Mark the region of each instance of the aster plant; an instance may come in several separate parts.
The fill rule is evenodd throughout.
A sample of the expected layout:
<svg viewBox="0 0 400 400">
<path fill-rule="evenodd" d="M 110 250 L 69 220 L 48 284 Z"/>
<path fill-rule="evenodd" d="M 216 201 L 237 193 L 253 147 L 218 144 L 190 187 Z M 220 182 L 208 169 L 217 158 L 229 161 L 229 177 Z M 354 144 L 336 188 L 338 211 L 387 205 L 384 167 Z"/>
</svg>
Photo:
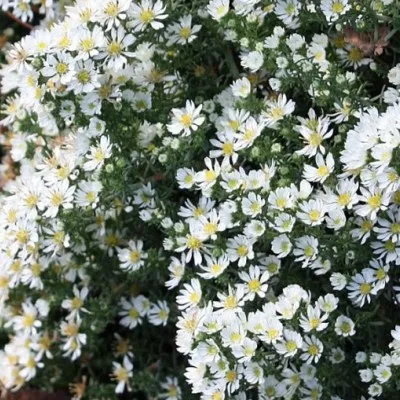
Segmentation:
<svg viewBox="0 0 400 400">
<path fill-rule="evenodd" d="M 2 70 L 2 124 L 10 129 L 8 149 L 15 163 L 16 178 L 6 184 L 0 199 L 0 310 L 1 324 L 0 381 L 5 391 L 15 391 L 26 385 L 49 389 L 69 386 L 75 399 L 166 399 L 243 400 L 396 399 L 400 373 L 400 177 L 400 66 L 397 62 L 400 20 L 397 1 L 297 1 L 217 0 L 192 2 L 151 0 L 80 0 L 67 7 L 65 18 L 46 29 L 38 29 L 14 45 L 7 55 L 8 63 Z"/>
</svg>

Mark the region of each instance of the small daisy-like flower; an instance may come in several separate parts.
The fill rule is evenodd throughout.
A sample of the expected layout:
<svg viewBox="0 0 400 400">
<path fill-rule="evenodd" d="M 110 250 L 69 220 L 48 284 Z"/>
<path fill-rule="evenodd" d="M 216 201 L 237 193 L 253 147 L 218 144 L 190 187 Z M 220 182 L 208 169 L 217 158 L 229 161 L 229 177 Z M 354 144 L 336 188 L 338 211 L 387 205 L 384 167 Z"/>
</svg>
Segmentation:
<svg viewBox="0 0 400 400">
<path fill-rule="evenodd" d="M 272 128 L 276 126 L 279 121 L 283 119 L 287 115 L 292 114 L 295 108 L 295 104 L 292 100 L 288 100 L 285 94 L 280 94 L 277 100 L 268 100 L 266 103 L 266 110 L 261 113 L 263 117 L 267 126 Z"/>
<path fill-rule="evenodd" d="M 275 343 L 274 346 L 277 352 L 285 357 L 293 357 L 297 352 L 297 351 L 301 349 L 303 345 L 303 340 L 300 334 L 294 331 L 285 328 L 282 339 Z"/>
<path fill-rule="evenodd" d="M 159 301 L 151 307 L 148 313 L 148 318 L 150 323 L 157 326 L 161 325 L 165 326 L 167 323 L 169 315 L 170 310 L 166 301 Z"/>
<path fill-rule="evenodd" d="M 272 244 L 271 242 L 272 247 L 272 251 L 276 254 L 278 258 L 283 258 L 287 256 L 290 252 L 292 249 L 292 244 L 289 239 L 287 235 L 279 235 L 273 239 Z"/>
<path fill-rule="evenodd" d="M 319 199 L 313 199 L 306 202 L 301 203 L 299 207 L 299 212 L 297 212 L 297 217 L 305 224 L 313 226 L 319 225 L 323 222 L 325 214 L 327 210 L 323 202 Z"/>
<path fill-rule="evenodd" d="M 253 73 L 257 72 L 262 66 L 264 62 L 263 52 L 259 51 L 252 51 L 248 53 L 244 53 L 240 55 L 241 60 L 241 64 L 243 67 L 248 69 Z"/>
<path fill-rule="evenodd" d="M 140 269 L 143 265 L 148 256 L 148 254 L 143 251 L 143 243 L 141 240 L 135 241 L 131 240 L 128 244 L 129 248 L 125 249 L 118 249 L 118 258 L 121 264 L 120 263 L 120 268 L 128 271 L 136 271 Z"/>
<path fill-rule="evenodd" d="M 307 317 L 303 313 L 300 318 L 300 325 L 304 332 L 317 331 L 321 331 L 327 328 L 328 324 L 326 321 L 328 317 L 327 313 L 323 315 L 319 306 L 313 307 L 310 304 L 307 308 Z"/>
<path fill-rule="evenodd" d="M 239 235 L 235 237 L 228 240 L 227 256 L 232 263 L 238 260 L 238 266 L 241 267 L 245 265 L 248 260 L 252 260 L 254 257 L 253 244 L 256 240 L 251 240 L 243 235 Z"/>
<path fill-rule="evenodd" d="M 175 377 L 167 377 L 165 382 L 162 382 L 160 386 L 163 391 L 164 392 L 160 394 L 160 398 L 167 400 L 181 400 L 181 395 L 182 393 L 181 389 L 178 384 L 178 379 Z"/>
<path fill-rule="evenodd" d="M 327 20 L 327 21 L 332 23 L 336 21 L 339 17 L 347 12 L 350 8 L 350 4 L 348 4 L 348 0 L 322 0 L 321 5 L 321 9 L 325 16 Z"/>
<path fill-rule="evenodd" d="M 131 34 L 127 34 L 123 27 L 119 25 L 118 29 L 111 29 L 110 36 L 107 40 L 105 47 L 95 58 L 97 59 L 104 60 L 107 67 L 111 69 L 118 70 L 122 69 L 127 62 L 127 57 L 133 57 L 134 53 L 127 50 L 135 41 L 135 37 Z"/>
<path fill-rule="evenodd" d="M 329 153 L 325 160 L 321 154 L 316 154 L 316 160 L 317 168 L 310 165 L 304 165 L 304 171 L 303 175 L 305 179 L 311 182 L 319 182 L 323 183 L 329 176 L 333 172 L 334 166 L 334 161 L 333 157 L 331 153 Z"/>
<path fill-rule="evenodd" d="M 227 315 L 236 314 L 242 310 L 242 307 L 245 303 L 244 299 L 245 293 L 243 287 L 239 287 L 235 290 L 230 285 L 228 289 L 228 294 L 217 293 L 218 301 L 214 301 L 213 304 L 216 309 L 220 309 L 217 311 Z"/>
<path fill-rule="evenodd" d="M 231 85 L 233 95 L 236 97 L 246 98 L 250 93 L 251 91 L 251 85 L 249 80 L 245 77 L 242 78 L 237 80 Z"/>
<path fill-rule="evenodd" d="M 92 171 L 101 168 L 107 158 L 111 157 L 112 151 L 112 144 L 110 144 L 110 139 L 106 136 L 102 136 L 98 145 L 90 147 L 90 154 L 86 156 L 88 160 L 84 164 L 84 169 L 87 171 Z"/>
<path fill-rule="evenodd" d="M 75 70 L 74 66 L 76 61 L 67 53 L 60 53 L 55 56 L 51 54 L 46 58 L 43 69 L 40 71 L 43 76 L 51 78 L 54 83 L 59 82 L 64 85 L 67 85 L 72 79 L 75 74 Z"/>
<path fill-rule="evenodd" d="M 207 6 L 207 10 L 210 15 L 213 19 L 218 21 L 222 19 L 229 11 L 229 8 L 230 4 L 229 0 L 211 0 Z"/>
<path fill-rule="evenodd" d="M 300 117 L 298 118 L 302 125 L 297 126 L 296 129 L 302 137 L 305 145 L 302 149 L 297 151 L 296 153 L 310 157 L 315 156 L 318 151 L 325 155 L 325 149 L 323 145 L 323 141 L 331 137 L 333 133 L 333 130 L 329 130 L 329 118 L 325 117 L 321 117 L 317 118 L 314 110 L 310 109 L 308 113 L 308 119 L 302 118 Z"/>
<path fill-rule="evenodd" d="M 184 288 L 180 292 L 176 299 L 179 309 L 183 309 L 190 308 L 197 306 L 200 301 L 202 297 L 202 292 L 200 282 L 198 279 L 191 279 L 190 284 L 184 284 Z"/>
<path fill-rule="evenodd" d="M 247 294 L 246 299 L 253 301 L 256 295 L 262 298 L 264 297 L 268 287 L 267 281 L 269 280 L 270 276 L 268 272 L 261 273 L 259 267 L 255 266 L 250 266 L 248 273 L 243 271 L 239 272 L 239 276 L 245 283 L 241 285 L 243 285 Z"/>
<path fill-rule="evenodd" d="M 127 12 L 131 4 L 131 0 L 105 0 L 102 2 L 102 6 L 99 11 L 99 22 L 107 25 L 107 30 L 109 30 L 114 26 L 118 27 L 121 23 L 121 21 L 126 20 Z"/>
<path fill-rule="evenodd" d="M 345 316 L 341 315 L 337 319 L 335 323 L 335 331 L 337 335 L 346 337 L 349 336 L 353 336 L 355 333 L 355 325 L 353 321 L 349 318 Z"/>
<path fill-rule="evenodd" d="M 347 287 L 347 289 L 349 292 L 348 297 L 353 300 L 354 304 L 358 305 L 359 307 L 363 306 L 365 302 L 369 303 L 371 300 L 371 295 L 375 293 L 373 284 L 375 280 L 371 269 L 364 269 L 362 272 L 355 275 L 350 283 Z"/>
<path fill-rule="evenodd" d="M 168 15 L 164 13 L 166 8 L 161 0 L 157 0 L 154 4 L 152 0 L 143 0 L 138 4 L 132 2 L 129 17 L 131 20 L 128 23 L 128 28 L 133 28 L 136 32 L 143 31 L 150 25 L 153 29 L 158 30 L 164 27 L 163 23 L 158 20 L 166 19 Z"/>
<path fill-rule="evenodd" d="M 257 195 L 253 192 L 250 192 L 248 196 L 243 198 L 241 204 L 243 213 L 253 218 L 255 217 L 262 212 L 263 206 L 265 205 L 265 201 L 261 196 Z"/>
<path fill-rule="evenodd" d="M 313 362 L 317 363 L 319 360 L 322 354 L 323 350 L 323 343 L 317 338 L 314 335 L 310 337 L 306 336 L 303 342 L 302 350 L 304 353 L 299 357 L 303 360 L 306 361 L 307 365 Z"/>
<path fill-rule="evenodd" d="M 123 364 L 118 363 L 113 361 L 113 371 L 112 375 L 113 379 L 118 383 L 115 390 L 116 393 L 123 393 L 126 385 L 127 391 L 131 391 L 131 388 L 129 384 L 129 380 L 133 375 L 133 366 L 131 362 L 126 355 L 123 360 Z"/>
<path fill-rule="evenodd" d="M 390 195 L 386 192 L 384 192 L 377 188 L 376 187 L 370 190 L 368 190 L 361 186 L 361 196 L 359 196 L 360 202 L 361 204 L 356 206 L 355 210 L 357 214 L 363 217 L 367 217 L 368 216 L 371 220 L 375 220 L 379 211 L 382 210 L 386 210 L 390 199 Z"/>
<path fill-rule="evenodd" d="M 134 329 L 137 325 L 142 323 L 143 316 L 146 315 L 147 311 L 140 296 L 138 297 L 132 297 L 128 300 L 124 298 L 121 299 L 120 304 L 122 310 L 117 314 L 122 317 L 120 321 L 121 325 L 126 327 L 129 329 Z"/>
<path fill-rule="evenodd" d="M 198 275 L 205 279 L 214 279 L 221 275 L 224 271 L 229 265 L 229 261 L 226 255 L 221 256 L 218 258 L 211 257 L 207 255 L 205 255 L 205 259 L 207 264 L 206 266 L 200 265 L 201 269 L 206 272 L 200 273 L 198 273 Z"/>
<path fill-rule="evenodd" d="M 167 45 L 171 45 L 177 43 L 183 45 L 191 42 L 198 36 L 196 35 L 200 30 L 202 25 L 196 25 L 192 26 L 192 15 L 185 15 L 179 19 L 179 22 L 174 24 L 168 28 L 166 34 L 169 40 L 168 39 Z"/>
<path fill-rule="evenodd" d="M 194 102 L 187 100 L 185 108 L 181 109 L 172 109 L 173 116 L 171 124 L 167 125 L 168 131 L 175 135 L 182 133 L 182 136 L 189 136 L 193 131 L 197 131 L 198 127 L 205 121 L 205 117 L 200 115 L 202 104 L 196 108 Z"/>
</svg>

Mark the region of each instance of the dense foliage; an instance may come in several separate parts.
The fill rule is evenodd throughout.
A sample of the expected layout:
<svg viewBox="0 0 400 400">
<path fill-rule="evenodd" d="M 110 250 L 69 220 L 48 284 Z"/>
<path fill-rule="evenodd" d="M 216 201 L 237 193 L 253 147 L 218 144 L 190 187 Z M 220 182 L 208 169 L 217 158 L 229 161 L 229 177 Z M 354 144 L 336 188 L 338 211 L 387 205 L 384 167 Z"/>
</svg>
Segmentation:
<svg viewBox="0 0 400 400">
<path fill-rule="evenodd" d="M 75 399 L 112 399 L 116 398 L 241 400 L 252 399 L 396 399 L 400 383 L 400 158 L 400 125 L 399 2 L 395 0 L 260 1 L 256 0 L 167 1 L 155 0 L 80 0 L 65 8 L 66 18 L 25 36 L 7 52 L 8 63 L 2 70 L 3 120 L 17 177 L 5 186 L 0 201 L 0 309 L 3 349 L 0 354 L 0 381 L 6 390 L 17 390 L 27 384 L 49 389 L 70 386 Z M 23 21 L 30 21 L 31 1 L 0 1 L 0 5 Z M 53 17 L 52 2 L 41 2 L 44 12 Z"/>
</svg>

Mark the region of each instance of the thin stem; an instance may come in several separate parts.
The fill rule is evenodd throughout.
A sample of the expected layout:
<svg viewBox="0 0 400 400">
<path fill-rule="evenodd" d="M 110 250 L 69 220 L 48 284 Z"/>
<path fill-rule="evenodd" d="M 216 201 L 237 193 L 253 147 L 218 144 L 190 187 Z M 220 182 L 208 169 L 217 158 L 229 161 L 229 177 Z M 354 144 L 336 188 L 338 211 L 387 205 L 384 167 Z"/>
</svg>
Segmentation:
<svg viewBox="0 0 400 400">
<path fill-rule="evenodd" d="M 34 26 L 26 22 L 25 22 L 18 18 L 10 12 L 9 13 L 8 11 L 4 13 L 10 18 L 17 22 L 19 24 L 27 29 L 31 30 L 35 27 Z"/>
</svg>

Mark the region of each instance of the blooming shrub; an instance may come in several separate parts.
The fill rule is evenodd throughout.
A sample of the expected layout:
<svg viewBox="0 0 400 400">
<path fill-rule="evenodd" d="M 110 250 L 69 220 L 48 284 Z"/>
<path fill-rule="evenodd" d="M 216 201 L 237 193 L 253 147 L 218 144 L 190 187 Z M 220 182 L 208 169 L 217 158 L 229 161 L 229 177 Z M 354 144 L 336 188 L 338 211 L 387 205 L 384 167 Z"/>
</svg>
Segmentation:
<svg viewBox="0 0 400 400">
<path fill-rule="evenodd" d="M 0 201 L 0 283 L 2 330 L 5 344 L 0 356 L 0 381 L 7 390 L 16 390 L 28 383 L 51 388 L 70 385 L 75 399 L 110 399 L 125 391 L 162 399 L 331 399 L 397 398 L 400 368 L 400 325 L 397 318 L 400 295 L 400 184 L 399 171 L 400 117 L 400 64 L 396 65 L 399 18 L 396 1 L 353 2 L 346 0 L 297 1 L 217 0 L 190 3 L 144 0 L 81 0 L 66 8 L 65 20 L 22 39 L 8 54 L 9 63 L 2 73 L 3 123 L 12 129 L 10 154 L 17 165 L 18 177 L 7 185 Z"/>
</svg>

